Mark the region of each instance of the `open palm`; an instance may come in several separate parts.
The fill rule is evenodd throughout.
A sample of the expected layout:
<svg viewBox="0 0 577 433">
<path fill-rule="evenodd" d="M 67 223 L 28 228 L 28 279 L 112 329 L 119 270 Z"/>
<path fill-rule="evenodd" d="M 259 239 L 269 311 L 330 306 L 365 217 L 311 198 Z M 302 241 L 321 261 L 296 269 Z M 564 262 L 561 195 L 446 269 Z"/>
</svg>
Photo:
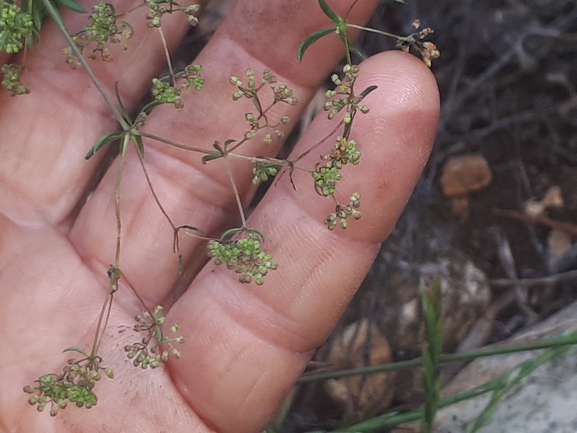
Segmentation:
<svg viewBox="0 0 577 433">
<path fill-rule="evenodd" d="M 69 69 L 60 53 L 66 42 L 51 23 L 43 31 L 40 47 L 27 53 L 24 79 L 33 93 L 18 98 L 0 95 L 0 431 L 41 432 L 256 432 L 261 430 L 306 365 L 316 347 L 323 342 L 366 273 L 380 246 L 398 217 L 426 161 L 435 133 L 439 101 L 433 77 L 421 61 L 399 52 L 384 53 L 362 63 L 359 87 L 376 84 L 380 88 L 366 98 L 372 112 L 357 118 L 353 135 L 364 155 L 358 168 L 346 173 L 343 189 L 362 192 L 362 219 L 345 230 L 328 231 L 322 220 L 334 209 L 334 201 L 320 198 L 311 186 L 310 174 L 294 172 L 295 191 L 286 175 L 273 187 L 250 217 L 249 224 L 266 234 L 266 250 L 273 254 L 278 270 L 268 275 L 264 286 L 239 283 L 237 275 L 207 263 L 206 244 L 193 237 L 182 237 L 180 249 L 193 282 L 182 287 L 173 246 L 172 229 L 154 201 L 134 150 L 128 150 L 120 191 L 123 228 L 121 270 L 150 309 L 159 304 L 169 305 L 168 323 L 179 322 L 186 341 L 179 347 L 183 357 L 154 370 L 138 370 L 126 359 L 123 347 L 137 340 L 131 328 L 142 306 L 123 282 L 116 293 L 109 324 L 100 349 L 104 365 L 115 370 L 114 380 L 104 378 L 97 384 L 98 405 L 91 409 L 68 407 L 55 417 L 32 410 L 22 389 L 44 373 L 61 371 L 67 357 L 61 350 L 71 346 L 90 350 L 98 315 L 108 289 L 107 270 L 114 261 L 116 244 L 115 190 L 119 161 L 114 161 L 102 178 L 98 176 L 103 151 L 87 162 L 83 156 L 100 137 L 118 128 L 113 117 L 85 73 Z M 301 65 L 294 58 L 299 43 L 311 32 L 331 25 L 313 0 L 239 0 L 229 17 L 195 62 L 202 64 L 207 83 L 204 90 L 185 98 L 185 108 L 158 107 L 147 122 L 145 131 L 191 146 L 210 148 L 213 142 L 241 136 L 246 128 L 245 114 L 251 101 L 232 102 L 229 78 L 250 67 L 258 73 L 267 68 L 292 88 L 302 104 L 283 107 L 294 122 L 342 53 L 338 38 L 325 38 L 308 50 Z M 151 141 L 145 143 L 145 162 L 160 200 L 176 225 L 189 224 L 215 234 L 238 223 L 238 214 L 227 171 L 219 160 L 202 166 L 200 155 Z M 126 106 L 134 107 L 165 60 L 158 33 L 138 24 L 128 50 L 110 63 L 91 62 L 99 78 L 111 92 L 116 82 Z M 334 127 L 323 114 L 315 120 L 294 151 L 300 153 L 324 137 Z M 254 190 L 246 164 L 231 165 L 242 198 L 247 204 Z M 175 47 L 189 26 L 177 17 L 169 17 L 163 25 L 169 47 Z M 377 5 L 377 0 L 363 0 L 352 9 L 350 21 L 364 23 Z M 279 147 L 250 142 L 252 155 L 273 155 Z M 353 0 L 334 0 L 330 5 L 344 15 Z M 71 31 L 85 18 L 65 13 Z M 117 10 L 127 10 L 140 0 L 117 1 Z M 311 166 L 319 159 L 311 154 Z"/>
</svg>

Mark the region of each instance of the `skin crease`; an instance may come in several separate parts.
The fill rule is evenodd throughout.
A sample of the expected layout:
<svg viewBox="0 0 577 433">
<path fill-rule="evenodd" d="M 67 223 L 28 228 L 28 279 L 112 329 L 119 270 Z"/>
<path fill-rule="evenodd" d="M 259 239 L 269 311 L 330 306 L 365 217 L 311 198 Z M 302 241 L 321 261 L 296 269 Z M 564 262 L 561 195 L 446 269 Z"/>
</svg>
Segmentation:
<svg viewBox="0 0 577 433">
<path fill-rule="evenodd" d="M 266 234 L 265 248 L 279 265 L 262 287 L 240 284 L 234 274 L 206 262 L 205 246 L 194 238 L 184 237 L 180 245 L 188 266 L 201 269 L 185 294 L 172 305 L 166 322 L 179 322 L 186 341 L 181 347 L 182 358 L 154 371 L 138 371 L 124 357 L 122 347 L 140 339 L 132 333 L 133 317 L 141 308 L 123 282 L 115 299 L 110 324 L 100 350 L 105 366 L 115 369 L 115 380 L 103 378 L 96 388 L 99 404 L 90 410 L 68 407 L 55 418 L 30 408 L 22 388 L 45 373 L 60 371 L 68 356 L 61 353 L 68 346 L 90 350 L 96 319 L 108 287 L 106 271 L 114 259 L 115 240 L 114 191 L 118 161 L 113 164 L 79 214 L 73 213 L 102 155 L 84 163 L 84 155 L 99 137 L 115 129 L 114 120 L 82 72 L 68 70 L 60 54 L 64 41 L 52 25 L 43 32 L 41 49 L 27 52 L 25 81 L 32 87 L 32 94 L 14 99 L 0 93 L 0 341 L 0 432 L 260 432 L 309 360 L 315 348 L 323 342 L 368 270 L 382 242 L 393 227 L 427 159 L 434 139 L 440 101 L 433 75 L 418 59 L 399 52 L 382 53 L 362 63 L 358 90 L 376 83 L 380 88 L 365 99 L 371 113 L 356 117 L 353 135 L 363 153 L 359 167 L 345 168 L 339 198 L 345 202 L 353 191 L 360 191 L 362 219 L 343 230 L 328 231 L 322 222 L 335 205 L 315 194 L 308 174 L 295 172 L 296 192 L 285 176 L 270 190 L 248 222 Z M 289 0 L 241 0 L 196 62 L 203 64 L 207 84 L 204 90 L 186 97 L 184 110 L 176 114 L 172 107 L 159 107 L 147 122 L 146 131 L 189 145 L 210 147 L 213 141 L 239 136 L 245 129 L 244 113 L 250 109 L 250 101 L 231 102 L 230 74 L 242 77 L 245 69 L 271 69 L 303 102 L 296 107 L 282 107 L 294 123 L 322 80 L 342 55 L 337 38 L 326 37 L 306 53 L 302 65 L 295 62 L 296 47 L 309 32 L 331 25 L 314 2 Z M 152 200 L 134 151 L 128 153 L 121 191 L 123 228 L 121 269 L 149 306 L 168 301 L 177 278 L 177 262 L 172 250 L 172 232 Z M 157 193 L 176 224 L 191 224 L 212 232 L 238 223 L 230 184 L 220 160 L 202 167 L 197 155 L 147 141 L 145 159 Z M 159 68 L 163 57 L 156 33 L 142 29 L 129 42 L 128 61 L 119 54 L 112 64 L 92 63 L 109 90 L 117 80 L 128 106 L 133 106 Z M 321 112 L 296 148 L 298 154 L 320 140 L 334 127 Z M 362 0 L 352 9 L 351 22 L 366 23 L 378 1 Z M 245 201 L 253 192 L 244 164 L 234 163 L 232 169 Z M 164 31 L 173 48 L 186 30 L 186 23 L 172 16 Z M 255 142 L 248 147 L 258 154 L 274 154 L 279 146 L 266 147 Z M 333 0 L 328 3 L 344 15 L 352 0 Z M 304 162 L 312 167 L 332 143 Z"/>
</svg>

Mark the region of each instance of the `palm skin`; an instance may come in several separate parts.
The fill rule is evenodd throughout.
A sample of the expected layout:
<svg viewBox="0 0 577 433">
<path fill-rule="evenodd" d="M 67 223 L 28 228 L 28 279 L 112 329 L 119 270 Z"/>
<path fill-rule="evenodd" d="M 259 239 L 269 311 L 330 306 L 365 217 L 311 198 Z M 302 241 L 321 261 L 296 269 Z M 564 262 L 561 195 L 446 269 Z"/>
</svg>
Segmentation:
<svg viewBox="0 0 577 433">
<path fill-rule="evenodd" d="M 106 366 L 115 369 L 114 380 L 103 378 L 98 384 L 99 405 L 89 410 L 69 406 L 54 418 L 31 409 L 21 388 L 46 373 L 60 371 L 67 357 L 61 350 L 71 346 L 90 350 L 98 314 L 109 287 L 106 272 L 114 260 L 116 243 L 115 190 L 118 162 L 114 162 L 87 200 L 86 195 L 104 151 L 85 163 L 84 156 L 98 138 L 116 129 L 115 121 L 85 74 L 67 67 L 60 52 L 65 44 L 54 25 L 43 30 L 40 47 L 27 53 L 25 82 L 33 89 L 32 94 L 16 98 L 0 95 L 0 366 L 0 430 L 4 432 L 259 432 L 307 364 L 315 348 L 323 342 L 357 288 L 405 204 L 424 165 L 434 139 L 439 109 L 437 89 L 431 73 L 419 60 L 400 52 L 383 53 L 362 63 L 359 88 L 374 84 L 380 87 L 367 98 L 371 113 L 356 118 L 353 136 L 363 153 L 359 168 L 344 172 L 343 191 L 361 191 L 363 218 L 345 230 L 328 231 L 322 221 L 335 205 L 315 194 L 308 174 L 295 172 L 296 192 L 285 176 L 265 197 L 248 221 L 267 235 L 266 249 L 279 265 L 262 286 L 239 284 L 237 275 L 207 263 L 205 244 L 192 237 L 183 237 L 180 247 L 188 268 L 196 276 L 185 292 L 177 287 L 178 269 L 170 227 L 154 202 L 133 149 L 128 152 L 121 187 L 122 241 L 121 270 L 149 307 L 169 304 L 168 323 L 179 322 L 187 341 L 181 346 L 182 358 L 152 371 L 136 370 L 124 356 L 122 348 L 136 339 L 130 328 L 142 307 L 123 282 L 116 295 L 109 324 L 100 352 Z M 147 122 L 146 131 L 188 145 L 208 148 L 216 140 L 242 136 L 250 101 L 231 102 L 230 75 L 241 76 L 248 66 L 258 73 L 267 67 L 292 88 L 302 103 L 285 109 L 294 122 L 342 53 L 337 37 L 325 38 L 309 49 L 300 65 L 295 58 L 296 47 L 310 33 L 331 24 L 311 0 L 241 0 L 198 59 L 208 80 L 204 90 L 185 99 L 185 108 L 176 114 L 171 107 L 159 107 Z M 195 225 L 212 234 L 238 224 L 230 182 L 220 161 L 202 166 L 199 155 L 150 141 L 146 143 L 145 160 L 156 191 L 175 224 Z M 139 24 L 126 52 L 110 63 L 92 62 L 97 74 L 110 91 L 117 81 L 126 106 L 134 107 L 165 59 L 158 35 Z M 315 120 L 294 151 L 301 153 L 334 128 L 323 114 Z M 169 17 L 163 25 L 169 46 L 174 47 L 188 28 L 179 17 Z M 246 164 L 234 164 L 232 169 L 245 203 L 254 191 Z M 363 0 L 352 9 L 350 21 L 363 24 L 375 9 L 377 0 Z M 250 142 L 251 154 L 273 155 L 279 147 Z M 337 13 L 345 14 L 353 0 L 330 1 Z M 80 27 L 84 18 L 65 13 L 70 30 Z M 137 0 L 124 2 L 116 8 L 126 10 Z M 307 162 L 314 167 L 318 153 Z"/>
</svg>

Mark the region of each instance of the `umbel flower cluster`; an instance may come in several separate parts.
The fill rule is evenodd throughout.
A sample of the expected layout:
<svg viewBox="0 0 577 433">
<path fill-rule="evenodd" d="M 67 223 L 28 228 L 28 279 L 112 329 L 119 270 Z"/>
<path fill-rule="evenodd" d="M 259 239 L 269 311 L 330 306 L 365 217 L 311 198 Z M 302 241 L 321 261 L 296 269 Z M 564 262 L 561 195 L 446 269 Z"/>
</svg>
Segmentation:
<svg viewBox="0 0 577 433">
<path fill-rule="evenodd" d="M 80 360 L 70 358 L 60 374 L 45 374 L 36 381 L 37 385 L 24 387 L 24 392 L 30 394 L 29 403 L 37 406 L 37 410 L 41 412 L 49 405 L 51 416 L 57 416 L 59 409 L 66 408 L 69 401 L 79 407 L 91 408 L 97 404 L 98 398 L 92 390 L 97 382 L 101 379 L 101 371 L 111 380 L 114 376 L 112 369 L 101 367 L 102 358 L 88 356 L 78 349 L 72 348 L 68 351 L 77 351 L 87 356 Z"/>
<path fill-rule="evenodd" d="M 32 18 L 29 14 L 22 12 L 21 8 L 12 0 L 5 0 L 1 2 L 0 15 L 0 50 L 10 54 L 18 53 L 24 46 L 26 40 L 32 35 L 34 30 Z"/>
<path fill-rule="evenodd" d="M 113 44 L 121 43 L 121 49 L 126 51 L 127 47 L 122 41 L 124 39 L 130 39 L 133 33 L 132 28 L 127 21 L 118 19 L 113 5 L 99 0 L 93 7 L 87 26 L 72 37 L 72 39 L 81 53 L 89 46 L 95 46 L 88 54 L 89 59 L 95 59 L 99 54 L 102 60 L 108 62 L 113 60 L 112 54 L 107 46 L 108 43 Z M 66 62 L 74 68 L 81 66 L 79 62 L 71 48 L 69 47 L 62 50 L 66 57 Z"/>
<path fill-rule="evenodd" d="M 141 341 L 124 347 L 127 357 L 132 360 L 135 367 L 141 367 L 142 369 L 159 367 L 162 363 L 167 361 L 171 353 L 176 358 L 181 358 L 181 353 L 173 345 L 173 343 L 184 343 L 184 336 L 172 337 L 168 337 L 163 333 L 161 325 L 165 323 L 165 318 L 162 314 L 163 306 L 157 306 L 153 313 L 146 311 L 140 314 L 135 317 L 136 323 L 133 330 L 145 334 Z M 174 333 L 179 329 L 179 324 L 174 324 L 171 328 L 171 332 Z M 161 344 L 169 348 L 162 350 Z"/>
<path fill-rule="evenodd" d="M 211 240 L 208 245 L 209 251 L 209 255 L 214 258 L 215 265 L 226 263 L 228 269 L 233 270 L 240 275 L 240 281 L 244 283 L 250 283 L 254 280 L 258 285 L 264 284 L 264 278 L 269 271 L 277 269 L 277 264 L 272 261 L 272 255 L 268 254 L 261 250 L 262 235 L 255 230 L 237 230 L 229 235 L 239 234 L 235 239 L 223 240 Z"/>
</svg>

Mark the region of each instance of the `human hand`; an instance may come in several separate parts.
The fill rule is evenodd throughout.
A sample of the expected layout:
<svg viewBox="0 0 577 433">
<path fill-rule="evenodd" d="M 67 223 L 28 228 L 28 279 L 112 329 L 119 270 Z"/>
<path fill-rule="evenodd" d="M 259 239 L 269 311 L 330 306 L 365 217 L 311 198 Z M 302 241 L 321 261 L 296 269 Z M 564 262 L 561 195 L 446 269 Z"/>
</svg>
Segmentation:
<svg viewBox="0 0 577 433">
<path fill-rule="evenodd" d="M 104 366 L 114 368 L 115 379 L 98 382 L 98 405 L 89 410 L 69 406 L 55 417 L 33 411 L 22 388 L 46 372 L 60 371 L 67 356 L 61 350 L 71 346 L 89 350 L 97 325 L 96 321 L 109 287 L 107 273 L 116 250 L 115 191 L 119 161 L 114 162 L 86 201 L 104 151 L 85 163 L 84 154 L 98 139 L 118 126 L 87 76 L 66 66 L 60 53 L 65 43 L 52 23 L 43 30 L 41 46 L 27 53 L 25 78 L 33 93 L 12 99 L 3 92 L 0 97 L 0 336 L 0 426 L 2 431 L 41 432 L 143 432 L 260 431 L 330 331 L 367 272 L 380 246 L 401 212 L 426 161 L 434 139 L 439 107 L 437 88 L 430 71 L 417 59 L 398 51 L 380 54 L 362 63 L 358 86 L 379 85 L 366 99 L 371 113 L 356 118 L 353 136 L 363 152 L 361 165 L 347 173 L 342 187 L 363 193 L 362 219 L 343 230 L 328 231 L 322 220 L 334 209 L 333 201 L 319 197 L 310 186 L 310 174 L 294 172 L 295 191 L 286 175 L 268 193 L 250 217 L 250 225 L 266 233 L 266 247 L 280 267 L 268 276 L 264 286 L 239 283 L 237 275 L 207 263 L 206 244 L 197 238 L 184 237 L 179 245 L 187 267 L 196 277 L 183 295 L 176 299 L 178 273 L 171 228 L 153 200 L 134 150 L 128 150 L 121 186 L 122 271 L 148 307 L 169 303 L 168 323 L 179 322 L 186 341 L 181 347 L 182 358 L 149 372 L 133 368 L 121 349 L 134 340 L 131 325 L 142 307 L 124 282 L 116 293 L 108 327 L 100 348 Z M 172 107 L 157 107 L 146 124 L 146 131 L 191 146 L 210 148 L 214 141 L 243 134 L 248 100 L 231 103 L 230 75 L 241 75 L 248 66 L 259 73 L 267 67 L 292 88 L 302 103 L 285 109 L 294 122 L 338 59 L 343 55 L 338 37 L 324 38 L 310 48 L 300 65 L 294 57 L 298 44 L 311 32 L 330 25 L 315 1 L 241 0 L 195 63 L 201 63 L 207 82 L 203 91 L 192 95 L 176 116 Z M 145 160 L 157 194 L 174 222 L 202 227 L 208 233 L 218 233 L 236 223 L 235 203 L 227 173 L 218 160 L 202 166 L 199 155 L 150 141 L 146 142 Z M 154 32 L 138 27 L 126 53 L 109 63 L 90 63 L 110 92 L 117 83 L 128 108 L 134 108 L 163 62 L 162 48 Z M 298 154 L 320 140 L 334 127 L 321 112 L 296 147 Z M 241 164 L 232 168 L 246 204 L 253 193 L 250 170 Z M 357 3 L 350 15 L 351 22 L 364 23 L 379 2 L 366 0 Z M 170 47 L 176 46 L 188 25 L 170 16 L 172 24 L 163 26 Z M 273 155 L 279 148 L 250 142 L 252 154 Z M 352 0 L 331 1 L 338 13 L 346 13 Z M 70 27 L 82 18 L 65 13 Z"/>
</svg>

